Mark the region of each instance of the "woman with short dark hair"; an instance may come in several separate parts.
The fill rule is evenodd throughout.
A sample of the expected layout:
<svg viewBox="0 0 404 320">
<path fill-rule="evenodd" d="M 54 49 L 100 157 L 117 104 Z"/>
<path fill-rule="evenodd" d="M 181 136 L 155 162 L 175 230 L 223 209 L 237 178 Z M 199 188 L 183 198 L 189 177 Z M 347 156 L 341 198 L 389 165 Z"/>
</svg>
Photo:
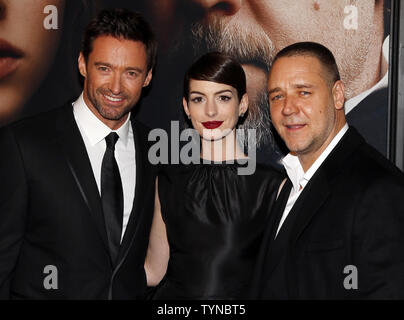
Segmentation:
<svg viewBox="0 0 404 320">
<path fill-rule="evenodd" d="M 236 126 L 245 116 L 248 106 L 245 75 L 241 65 L 228 56 L 218 53 L 208 53 L 195 62 L 185 75 L 183 103 L 185 113 L 200 137 L 201 159 L 203 163 L 170 165 L 159 175 L 153 223 L 145 266 L 149 286 L 157 286 L 153 299 L 235 299 L 246 298 L 265 223 L 271 211 L 282 176 L 275 168 L 257 165 L 255 172 L 249 175 L 240 175 L 240 169 L 246 166 L 242 162 L 251 161 L 237 142 Z"/>
</svg>

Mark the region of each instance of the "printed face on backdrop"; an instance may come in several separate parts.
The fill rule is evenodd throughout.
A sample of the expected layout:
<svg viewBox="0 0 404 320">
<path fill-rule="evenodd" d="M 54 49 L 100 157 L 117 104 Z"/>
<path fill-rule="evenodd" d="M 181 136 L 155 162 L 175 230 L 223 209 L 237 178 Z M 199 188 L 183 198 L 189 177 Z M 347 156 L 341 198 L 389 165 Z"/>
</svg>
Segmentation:
<svg viewBox="0 0 404 320">
<path fill-rule="evenodd" d="M 381 78 L 381 49 L 383 41 L 383 0 L 377 0 L 342 0 L 338 1 L 328 0 L 213 0 L 190 0 L 186 1 L 170 0 L 155 0 L 150 8 L 156 16 L 165 16 L 156 19 L 158 28 L 162 30 L 172 30 L 168 25 L 170 14 L 175 16 L 176 24 L 180 26 L 178 12 L 189 12 L 183 15 L 183 37 L 190 38 L 197 56 L 208 51 L 219 51 L 232 55 L 242 63 L 247 75 L 247 90 L 249 97 L 249 116 L 244 126 L 258 128 L 257 135 L 258 140 L 267 135 L 269 126 L 268 107 L 266 96 L 267 73 L 275 55 L 279 50 L 293 43 L 303 41 L 313 41 L 323 44 L 331 50 L 336 58 L 342 79 L 346 86 L 346 99 L 351 98 L 371 87 Z"/>
<path fill-rule="evenodd" d="M 274 64 L 269 75 L 268 84 L 268 89 L 271 119 L 277 131 L 285 142 L 290 152 L 298 156 L 305 171 L 312 164 L 328 145 L 345 123 L 344 107 L 344 86 L 342 81 L 330 82 L 326 72 L 317 58 L 310 56 L 292 56 L 279 58 Z"/>
<path fill-rule="evenodd" d="M 12 120 L 38 87 L 52 64 L 60 39 L 65 0 L 0 0 L 0 100 L 0 124 Z M 58 26 L 58 29 L 53 29 L 43 21 L 53 13 L 54 20 L 49 23 Z M 44 14 L 44 9 L 50 5 L 55 6 L 57 11 L 48 11 Z"/>
<path fill-rule="evenodd" d="M 148 85 L 152 77 L 152 70 L 147 71 L 147 57 L 145 45 L 142 42 L 123 39 L 118 39 L 111 36 L 100 36 L 94 40 L 92 50 L 88 57 L 87 64 L 82 54 L 80 54 L 79 61 L 79 69 L 81 74 L 84 78 L 84 99 L 87 105 L 96 116 L 108 126 L 112 129 L 118 129 L 126 120 L 129 112 L 137 103 L 140 99 L 142 88 Z"/>
<path fill-rule="evenodd" d="M 240 116 L 247 111 L 248 103 L 248 99 L 246 93 L 239 102 L 237 90 L 232 86 L 216 82 L 190 79 L 188 101 L 183 97 L 183 104 L 185 112 L 190 118 L 193 126 L 198 132 L 203 139 L 212 140 L 219 140 L 226 136 L 235 130 Z"/>
</svg>

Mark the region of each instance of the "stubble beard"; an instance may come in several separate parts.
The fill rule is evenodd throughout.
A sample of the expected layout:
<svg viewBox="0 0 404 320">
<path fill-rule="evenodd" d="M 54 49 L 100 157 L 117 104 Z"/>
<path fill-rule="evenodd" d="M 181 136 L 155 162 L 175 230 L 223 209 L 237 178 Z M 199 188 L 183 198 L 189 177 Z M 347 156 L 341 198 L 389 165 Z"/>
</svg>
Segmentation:
<svg viewBox="0 0 404 320">
<path fill-rule="evenodd" d="M 271 41 L 264 31 L 256 30 L 252 31 L 246 27 L 241 28 L 239 25 L 231 25 L 219 18 L 213 18 L 208 22 L 199 22 L 192 24 L 190 38 L 196 58 L 207 52 L 218 51 L 231 56 L 237 60 L 240 64 L 257 66 L 268 73 L 273 59 L 275 55 L 275 49 Z M 266 85 L 262 88 L 255 91 L 258 92 L 253 96 L 249 96 L 249 106 L 248 111 L 242 120 L 238 128 L 244 130 L 245 137 L 248 137 L 247 132 L 252 129 L 256 129 L 256 139 L 255 143 L 257 148 L 270 144 L 274 144 L 271 120 L 269 110 L 268 96 L 266 90 Z"/>
<path fill-rule="evenodd" d="M 95 95 L 92 94 L 91 90 L 87 90 L 87 95 L 90 101 L 94 107 L 103 118 L 107 120 L 114 121 L 118 121 L 125 117 L 132 109 L 132 105 L 129 104 L 122 108 L 123 109 L 119 109 L 112 107 L 107 107 L 103 101 L 101 101 L 101 97 L 105 94 L 110 94 L 108 95 L 114 96 L 113 94 L 102 88 L 97 88 Z M 128 98 L 126 94 L 120 94 L 120 98 L 121 97 L 128 101 Z"/>
</svg>

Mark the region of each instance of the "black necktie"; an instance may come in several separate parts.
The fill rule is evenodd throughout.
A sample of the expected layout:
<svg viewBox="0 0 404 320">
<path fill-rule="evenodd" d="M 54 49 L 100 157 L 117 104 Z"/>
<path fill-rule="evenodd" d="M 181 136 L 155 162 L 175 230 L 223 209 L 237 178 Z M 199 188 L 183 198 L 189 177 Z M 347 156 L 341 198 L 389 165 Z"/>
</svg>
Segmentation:
<svg viewBox="0 0 404 320">
<path fill-rule="evenodd" d="M 119 137 L 116 132 L 112 132 L 105 138 L 106 144 L 106 150 L 103 158 L 101 172 L 101 197 L 104 216 L 108 237 L 111 257 L 113 265 L 115 265 L 119 250 L 122 230 L 123 218 L 123 193 L 121 179 L 118 166 L 114 155 L 115 145 Z"/>
</svg>

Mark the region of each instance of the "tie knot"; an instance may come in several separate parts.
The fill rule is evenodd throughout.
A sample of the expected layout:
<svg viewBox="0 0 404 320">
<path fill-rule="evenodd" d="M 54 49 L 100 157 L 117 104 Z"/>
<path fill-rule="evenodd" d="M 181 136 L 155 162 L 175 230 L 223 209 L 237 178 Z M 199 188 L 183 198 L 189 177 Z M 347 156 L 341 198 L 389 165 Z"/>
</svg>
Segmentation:
<svg viewBox="0 0 404 320">
<path fill-rule="evenodd" d="M 112 132 L 107 136 L 105 137 L 106 145 L 107 148 L 110 149 L 114 150 L 115 149 L 115 145 L 117 141 L 119 138 L 118 134 L 116 132 Z"/>
</svg>

